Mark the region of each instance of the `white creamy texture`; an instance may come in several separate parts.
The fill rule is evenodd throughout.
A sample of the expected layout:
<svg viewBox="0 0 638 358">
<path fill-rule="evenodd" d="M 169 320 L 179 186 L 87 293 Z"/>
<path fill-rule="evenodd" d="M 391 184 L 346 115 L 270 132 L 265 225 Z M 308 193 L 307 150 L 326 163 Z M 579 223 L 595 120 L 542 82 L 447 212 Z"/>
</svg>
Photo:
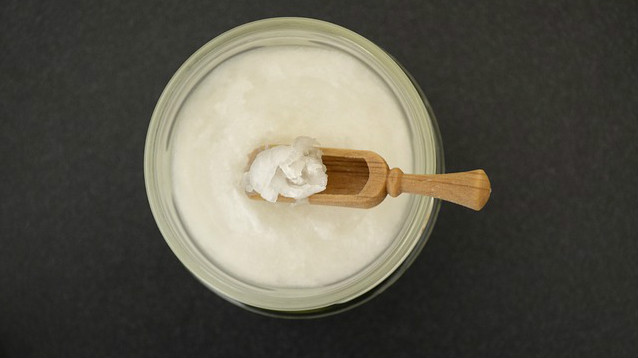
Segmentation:
<svg viewBox="0 0 638 358">
<path fill-rule="evenodd" d="M 295 199 L 305 199 L 311 195 L 326 190 L 327 181 L 326 168 L 321 159 L 321 151 L 317 148 L 318 144 L 315 139 L 301 136 L 295 139 L 294 143 L 290 145 L 279 145 L 265 149 L 258 153 L 251 164 L 249 169 L 244 175 L 245 190 L 249 192 L 256 191 L 267 201 L 276 202 L 279 195 Z"/>
<path fill-rule="evenodd" d="M 368 67 L 349 55 L 330 49 L 287 46 L 254 49 L 232 58 L 214 69 L 191 94 L 180 111 L 172 142 L 173 160 L 172 164 L 174 195 L 177 207 L 189 232 L 197 244 L 214 263 L 236 277 L 262 285 L 282 287 L 311 287 L 329 284 L 351 276 L 371 263 L 388 247 L 401 227 L 407 213 L 408 195 L 387 199 L 376 208 L 360 209 L 307 205 L 278 204 L 247 199 L 242 184 L 242 177 L 248 163 L 248 155 L 257 147 L 270 143 L 291 143 L 298 135 L 310 135 L 326 147 L 372 150 L 384 157 L 391 167 L 399 167 L 409 173 L 412 169 L 412 156 L 408 131 L 400 107 L 389 89 Z"/>
</svg>

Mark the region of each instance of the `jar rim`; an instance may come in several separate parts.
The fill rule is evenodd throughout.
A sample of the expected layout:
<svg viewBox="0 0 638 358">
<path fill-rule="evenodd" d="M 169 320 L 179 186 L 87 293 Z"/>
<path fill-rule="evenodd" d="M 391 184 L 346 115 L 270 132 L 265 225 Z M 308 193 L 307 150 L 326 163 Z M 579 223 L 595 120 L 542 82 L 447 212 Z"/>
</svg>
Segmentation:
<svg viewBox="0 0 638 358">
<path fill-rule="evenodd" d="M 166 242 L 180 260 L 194 276 L 212 290 L 231 302 L 253 311 L 277 316 L 300 317 L 318 316 L 342 311 L 360 304 L 380 293 L 398 278 L 414 260 L 425 244 L 433 228 L 440 206 L 440 201 L 432 198 L 416 197 L 411 199 L 408 225 L 402 229 L 405 237 L 384 262 L 376 262 L 377 267 L 369 268 L 373 272 L 358 273 L 353 276 L 368 274 L 338 287 L 326 287 L 294 289 L 285 288 L 277 289 L 257 287 L 226 274 L 220 269 L 202 267 L 203 257 L 194 246 L 190 247 L 184 240 L 188 235 L 172 202 L 170 179 L 162 176 L 160 172 L 170 171 L 170 165 L 160 159 L 160 152 L 168 150 L 168 143 L 176 118 L 175 106 L 187 98 L 187 94 L 197 83 L 197 72 L 211 58 L 223 56 L 224 51 L 240 51 L 242 46 L 252 46 L 259 41 L 276 35 L 283 40 L 288 36 L 315 35 L 326 41 L 331 40 L 338 46 L 352 46 L 370 61 L 373 68 L 382 69 L 387 80 L 394 84 L 395 95 L 401 95 L 406 116 L 411 125 L 412 149 L 415 159 L 415 172 L 434 173 L 444 173 L 442 145 L 438 125 L 427 100 L 414 80 L 400 64 L 379 47 L 359 34 L 334 24 L 315 19 L 286 17 L 260 20 L 231 29 L 208 42 L 187 59 L 170 80 L 159 99 L 152 116 L 147 136 L 144 160 L 145 183 L 150 206 L 158 226 Z"/>
</svg>

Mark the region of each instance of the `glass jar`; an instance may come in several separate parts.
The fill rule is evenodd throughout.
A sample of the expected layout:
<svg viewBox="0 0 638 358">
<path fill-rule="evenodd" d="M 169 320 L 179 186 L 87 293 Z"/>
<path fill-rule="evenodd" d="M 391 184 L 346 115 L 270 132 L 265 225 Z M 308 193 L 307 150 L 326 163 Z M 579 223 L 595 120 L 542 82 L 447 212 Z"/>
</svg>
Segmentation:
<svg viewBox="0 0 638 358">
<path fill-rule="evenodd" d="M 316 317 L 340 312 L 366 302 L 392 284 L 415 259 L 425 244 L 433 228 L 440 206 L 439 199 L 412 195 L 409 205 L 409 211 L 403 226 L 385 252 L 363 269 L 347 279 L 322 287 L 300 288 L 263 287 L 243 281 L 229 274 L 209 260 L 194 242 L 180 217 L 173 198 L 171 168 L 171 145 L 173 129 L 181 106 L 199 82 L 218 65 L 238 54 L 259 47 L 288 45 L 322 47 L 344 52 L 363 62 L 383 80 L 391 90 L 402 109 L 410 131 L 414 173 L 420 174 L 439 174 L 444 172 L 442 144 L 437 124 L 429 104 L 413 79 L 394 59 L 376 45 L 356 33 L 331 23 L 305 18 L 272 18 L 249 23 L 230 30 L 207 43 L 187 60 L 168 83 L 157 104 L 151 119 L 146 142 L 144 162 L 146 187 L 151 209 L 162 235 L 177 257 L 203 284 L 227 300 L 249 310 L 279 317 Z"/>
</svg>

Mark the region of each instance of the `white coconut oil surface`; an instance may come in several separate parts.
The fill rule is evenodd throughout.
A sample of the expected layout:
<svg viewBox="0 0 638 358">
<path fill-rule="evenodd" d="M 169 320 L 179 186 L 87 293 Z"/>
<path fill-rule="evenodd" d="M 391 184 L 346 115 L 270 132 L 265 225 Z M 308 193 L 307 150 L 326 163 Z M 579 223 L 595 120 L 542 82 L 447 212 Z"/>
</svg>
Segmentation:
<svg viewBox="0 0 638 358">
<path fill-rule="evenodd" d="M 412 171 L 412 155 L 408 127 L 400 107 L 387 85 L 368 67 L 352 56 L 332 49 L 301 46 L 274 46 L 255 49 L 231 58 L 212 70 L 191 93 L 180 110 L 172 140 L 172 177 L 175 203 L 187 230 L 197 245 L 216 266 L 239 279 L 262 286 L 283 287 L 317 287 L 343 280 L 369 265 L 388 247 L 399 231 L 407 215 L 408 197 L 389 198 L 373 209 L 361 209 L 275 203 L 247 199 L 242 181 L 248 162 L 248 155 L 256 148 L 266 144 L 290 144 L 298 136 L 314 137 L 323 147 L 347 148 L 376 151 L 392 166 Z"/>
</svg>

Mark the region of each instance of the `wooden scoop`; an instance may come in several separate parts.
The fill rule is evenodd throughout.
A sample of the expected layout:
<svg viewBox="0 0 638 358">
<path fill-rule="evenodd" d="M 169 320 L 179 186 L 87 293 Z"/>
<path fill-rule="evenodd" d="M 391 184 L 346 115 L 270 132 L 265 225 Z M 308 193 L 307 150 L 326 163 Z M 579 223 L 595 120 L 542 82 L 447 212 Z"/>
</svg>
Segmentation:
<svg viewBox="0 0 638 358">
<path fill-rule="evenodd" d="M 379 155 L 371 151 L 328 148 L 319 148 L 322 152 L 322 160 L 327 169 L 328 180 L 326 190 L 310 196 L 307 201 L 311 204 L 361 208 L 371 208 L 381 203 L 388 194 L 393 197 L 406 193 L 424 195 L 455 203 L 478 211 L 485 205 L 489 198 L 491 191 L 490 182 L 485 172 L 481 169 L 466 172 L 430 175 L 422 175 L 404 174 L 398 167 L 390 170 L 384 159 Z M 280 195 L 276 202 L 295 202 L 295 199 L 284 197 Z M 252 199 L 263 200 L 257 192 L 251 192 L 246 194 Z M 258 153 L 265 148 L 257 148 L 251 155 L 250 164 Z"/>
</svg>

